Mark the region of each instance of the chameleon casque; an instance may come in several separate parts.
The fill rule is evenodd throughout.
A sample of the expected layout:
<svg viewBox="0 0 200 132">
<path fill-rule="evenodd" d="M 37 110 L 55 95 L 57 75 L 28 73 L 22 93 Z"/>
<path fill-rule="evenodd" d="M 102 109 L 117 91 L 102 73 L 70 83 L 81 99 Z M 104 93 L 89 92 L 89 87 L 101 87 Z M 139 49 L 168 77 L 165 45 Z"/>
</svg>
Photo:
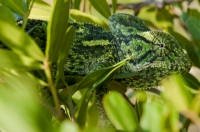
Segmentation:
<svg viewBox="0 0 200 132">
<path fill-rule="evenodd" d="M 133 72 L 137 72 L 140 73 L 136 76 L 129 76 L 125 78 L 120 78 L 115 80 L 126 86 L 136 89 L 144 89 L 159 85 L 159 82 L 164 78 L 172 74 L 172 73 L 183 74 L 190 70 L 191 66 L 185 54 L 178 43 L 173 36 L 160 31 L 151 31 L 144 23 L 144 22 L 135 16 L 121 13 L 117 14 L 113 14 L 109 19 L 110 32 L 101 27 L 96 25 L 84 23 L 69 23 L 76 28 L 76 33 L 74 39 L 73 45 L 68 57 L 67 62 L 65 66 L 65 72 L 71 75 L 84 76 L 93 71 L 100 68 L 113 65 L 121 61 L 129 56 L 131 59 L 127 61 L 127 63 L 118 70 L 117 74 L 129 74 Z"/>
</svg>

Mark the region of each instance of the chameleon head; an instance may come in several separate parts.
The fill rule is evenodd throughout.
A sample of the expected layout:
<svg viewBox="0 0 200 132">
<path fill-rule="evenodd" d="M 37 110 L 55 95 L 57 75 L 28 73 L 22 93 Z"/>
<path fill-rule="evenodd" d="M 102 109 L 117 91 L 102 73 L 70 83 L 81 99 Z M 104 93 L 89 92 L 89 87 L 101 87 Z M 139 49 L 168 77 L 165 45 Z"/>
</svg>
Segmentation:
<svg viewBox="0 0 200 132">
<path fill-rule="evenodd" d="M 142 32 L 135 35 L 132 40 L 125 44 L 124 42 L 121 46 L 122 50 L 131 56 L 133 57 L 127 62 L 127 63 L 124 67 L 123 71 L 135 72 L 136 70 L 139 74 L 136 76 L 134 76 L 127 78 L 122 79 L 122 83 L 126 85 L 131 87 L 144 88 L 150 87 L 157 86 L 162 79 L 170 75 L 175 73 L 177 74 L 181 74 L 181 75 L 189 71 L 191 67 L 191 65 L 188 60 L 180 45 L 177 42 L 174 37 L 170 35 L 160 31 L 148 31 L 146 32 Z"/>
<path fill-rule="evenodd" d="M 159 31 L 152 31 L 145 25 L 143 21 L 136 17 L 131 15 L 125 14 L 116 14 L 110 17 L 110 25 L 111 31 L 119 42 L 120 49 L 119 56 L 123 56 L 125 58 L 127 55 L 132 57 L 131 58 L 124 67 L 121 68 L 119 72 L 125 74 L 127 73 L 138 72 L 138 75 L 134 76 L 128 76 L 124 78 L 117 80 L 128 87 L 139 88 L 150 88 L 158 85 L 161 80 L 166 77 L 174 73 L 183 74 L 189 71 L 191 67 L 191 65 L 181 47 L 175 39 L 174 37 L 169 34 Z"/>
</svg>

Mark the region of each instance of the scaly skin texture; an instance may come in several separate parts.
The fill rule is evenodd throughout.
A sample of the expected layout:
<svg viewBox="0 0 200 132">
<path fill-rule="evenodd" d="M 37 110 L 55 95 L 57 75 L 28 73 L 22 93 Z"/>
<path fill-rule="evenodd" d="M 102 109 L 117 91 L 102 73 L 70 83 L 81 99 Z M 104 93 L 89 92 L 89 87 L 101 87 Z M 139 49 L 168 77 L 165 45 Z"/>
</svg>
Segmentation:
<svg viewBox="0 0 200 132">
<path fill-rule="evenodd" d="M 153 87 L 158 86 L 160 81 L 164 78 L 174 73 L 183 74 L 189 71 L 191 67 L 191 65 L 188 60 L 182 49 L 173 36 L 160 31 L 152 31 L 145 25 L 143 21 L 136 17 L 131 15 L 125 14 L 115 14 L 110 17 L 109 20 L 110 31 L 108 31 L 99 26 L 91 24 L 81 23 L 69 23 L 76 27 L 76 33 L 74 38 L 74 42 L 65 66 L 65 70 L 66 74 L 78 76 L 84 76 L 93 71 L 104 67 L 113 65 L 129 56 L 131 59 L 124 66 L 120 68 L 117 74 L 124 74 L 134 72 L 140 73 L 137 76 L 115 79 L 127 87 L 130 87 L 136 89 L 144 89 Z"/>
</svg>

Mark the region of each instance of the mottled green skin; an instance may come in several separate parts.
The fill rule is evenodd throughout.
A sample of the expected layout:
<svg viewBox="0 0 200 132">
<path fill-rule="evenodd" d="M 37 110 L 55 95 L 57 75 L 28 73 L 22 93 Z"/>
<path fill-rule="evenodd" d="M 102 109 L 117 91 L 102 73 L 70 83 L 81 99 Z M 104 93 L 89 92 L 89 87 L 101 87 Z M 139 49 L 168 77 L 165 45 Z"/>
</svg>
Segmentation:
<svg viewBox="0 0 200 132">
<path fill-rule="evenodd" d="M 99 26 L 91 24 L 83 23 L 70 23 L 70 25 L 73 25 L 76 29 L 76 36 L 75 34 L 73 45 L 68 57 L 65 67 L 65 70 L 66 74 L 80 76 L 84 76 L 95 70 L 105 67 L 113 65 L 119 61 L 118 56 L 116 53 L 119 49 L 118 45 L 116 44 L 117 42 L 111 32 L 108 31 Z"/>
<path fill-rule="evenodd" d="M 191 66 L 186 56 L 180 46 L 174 38 L 174 37 L 170 35 L 160 31 L 152 31 L 145 25 L 143 21 L 136 17 L 131 15 L 125 14 L 115 14 L 110 17 L 109 21 L 110 31 L 107 31 L 101 27 L 92 24 L 80 23 L 69 23 L 77 28 L 76 33 L 74 38 L 74 42 L 65 66 L 65 70 L 66 74 L 81 76 L 87 75 L 89 73 L 100 68 L 113 65 L 129 56 L 131 58 L 126 65 L 119 69 L 117 74 L 126 73 L 137 72 L 140 73 L 136 76 L 129 77 L 116 79 L 127 87 L 131 87 L 136 89 L 140 89 L 150 88 L 158 85 L 161 80 L 166 77 L 173 73 L 184 74 L 190 70 Z"/>
</svg>

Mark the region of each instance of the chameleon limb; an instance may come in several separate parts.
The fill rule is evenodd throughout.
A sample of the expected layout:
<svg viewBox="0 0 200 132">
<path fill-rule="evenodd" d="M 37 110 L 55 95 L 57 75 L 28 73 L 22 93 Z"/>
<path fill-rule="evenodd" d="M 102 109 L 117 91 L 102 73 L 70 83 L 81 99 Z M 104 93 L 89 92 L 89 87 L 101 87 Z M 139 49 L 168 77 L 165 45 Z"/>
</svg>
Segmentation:
<svg viewBox="0 0 200 132">
<path fill-rule="evenodd" d="M 106 86 L 104 85 L 102 86 L 101 86 L 98 88 L 97 89 L 95 93 L 96 95 L 96 102 L 98 110 L 100 121 L 100 126 L 105 130 L 115 130 L 116 128 L 111 122 L 107 116 L 102 103 L 103 96 L 107 93 L 108 93 L 108 90 Z"/>
</svg>

